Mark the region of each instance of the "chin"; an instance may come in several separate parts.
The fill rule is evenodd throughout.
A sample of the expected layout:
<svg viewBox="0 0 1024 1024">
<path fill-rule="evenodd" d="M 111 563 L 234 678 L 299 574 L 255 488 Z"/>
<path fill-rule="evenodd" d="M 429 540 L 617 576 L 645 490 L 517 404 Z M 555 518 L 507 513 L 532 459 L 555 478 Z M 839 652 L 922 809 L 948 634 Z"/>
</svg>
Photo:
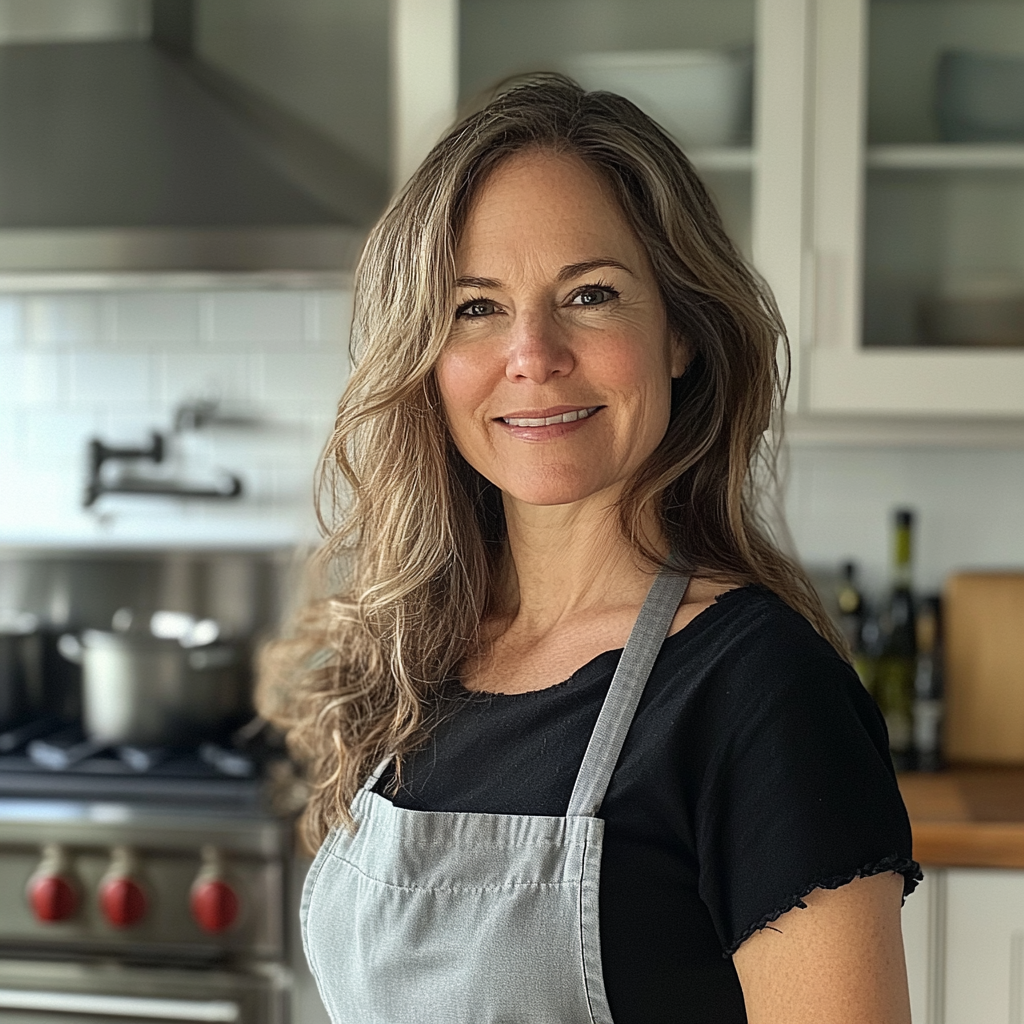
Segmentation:
<svg viewBox="0 0 1024 1024">
<path fill-rule="evenodd" d="M 555 506 L 568 505 L 585 500 L 609 488 L 609 481 L 586 481 L 576 480 L 526 481 L 496 481 L 498 487 L 506 497 L 528 505 L 543 506 Z"/>
</svg>

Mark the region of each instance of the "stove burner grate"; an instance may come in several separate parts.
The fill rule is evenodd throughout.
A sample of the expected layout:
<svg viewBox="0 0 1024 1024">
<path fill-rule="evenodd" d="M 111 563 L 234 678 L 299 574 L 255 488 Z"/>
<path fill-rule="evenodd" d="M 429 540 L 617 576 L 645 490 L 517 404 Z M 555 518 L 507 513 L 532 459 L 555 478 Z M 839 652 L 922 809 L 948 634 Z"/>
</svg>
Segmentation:
<svg viewBox="0 0 1024 1024">
<path fill-rule="evenodd" d="M 29 796 L 57 796 L 114 799 L 195 800 L 202 802 L 241 801 L 247 805 L 258 805 L 265 759 L 257 749 L 237 749 L 225 744 L 206 742 L 190 748 L 114 746 L 90 741 L 77 726 L 66 726 L 51 720 L 37 720 L 0 734 L 0 797 Z"/>
</svg>

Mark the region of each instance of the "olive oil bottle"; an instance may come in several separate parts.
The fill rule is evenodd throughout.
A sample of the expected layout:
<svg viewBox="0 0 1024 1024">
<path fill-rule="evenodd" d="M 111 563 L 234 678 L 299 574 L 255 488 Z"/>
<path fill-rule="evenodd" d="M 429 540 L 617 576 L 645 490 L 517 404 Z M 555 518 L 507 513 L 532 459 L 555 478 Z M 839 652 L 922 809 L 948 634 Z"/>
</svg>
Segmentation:
<svg viewBox="0 0 1024 1024">
<path fill-rule="evenodd" d="M 892 759 L 897 770 L 906 770 L 913 766 L 913 719 L 917 647 L 915 631 L 915 609 L 912 568 L 914 515 L 910 510 L 898 509 L 894 515 L 891 589 L 882 616 L 883 646 L 876 665 L 873 692 L 886 722 Z"/>
</svg>

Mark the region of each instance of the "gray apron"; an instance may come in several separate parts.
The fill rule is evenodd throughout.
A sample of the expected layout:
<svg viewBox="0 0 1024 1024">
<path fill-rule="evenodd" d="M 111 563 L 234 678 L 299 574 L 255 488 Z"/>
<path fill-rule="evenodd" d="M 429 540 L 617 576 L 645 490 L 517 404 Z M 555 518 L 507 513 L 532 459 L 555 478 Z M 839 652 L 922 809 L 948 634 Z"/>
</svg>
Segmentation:
<svg viewBox="0 0 1024 1024">
<path fill-rule="evenodd" d="M 417 811 L 400 808 L 372 790 L 388 761 L 379 767 L 351 804 L 358 830 L 335 829 L 328 835 L 307 876 L 301 904 L 303 943 L 322 997 L 334 1024 L 612 1024 L 602 973 L 598 905 L 603 819 L 596 818 L 650 672 L 689 580 L 664 568 L 653 584 L 623 652 L 587 748 L 565 817 Z"/>
</svg>

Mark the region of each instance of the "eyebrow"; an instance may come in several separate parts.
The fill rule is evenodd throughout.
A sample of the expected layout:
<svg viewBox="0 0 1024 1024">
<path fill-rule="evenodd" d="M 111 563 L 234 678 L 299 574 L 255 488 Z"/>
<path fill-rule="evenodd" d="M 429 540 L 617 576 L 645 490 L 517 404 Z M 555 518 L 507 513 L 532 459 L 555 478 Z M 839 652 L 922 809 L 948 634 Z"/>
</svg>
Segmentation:
<svg viewBox="0 0 1024 1024">
<path fill-rule="evenodd" d="M 562 266 L 557 275 L 557 281 L 564 282 L 589 273 L 594 270 L 605 267 L 614 267 L 622 270 L 632 276 L 636 276 L 629 267 L 614 258 L 606 257 L 601 257 Z M 501 288 L 502 284 L 499 280 L 491 278 L 472 276 L 464 276 L 458 278 L 455 283 L 457 287 L 496 288 Z"/>
</svg>

